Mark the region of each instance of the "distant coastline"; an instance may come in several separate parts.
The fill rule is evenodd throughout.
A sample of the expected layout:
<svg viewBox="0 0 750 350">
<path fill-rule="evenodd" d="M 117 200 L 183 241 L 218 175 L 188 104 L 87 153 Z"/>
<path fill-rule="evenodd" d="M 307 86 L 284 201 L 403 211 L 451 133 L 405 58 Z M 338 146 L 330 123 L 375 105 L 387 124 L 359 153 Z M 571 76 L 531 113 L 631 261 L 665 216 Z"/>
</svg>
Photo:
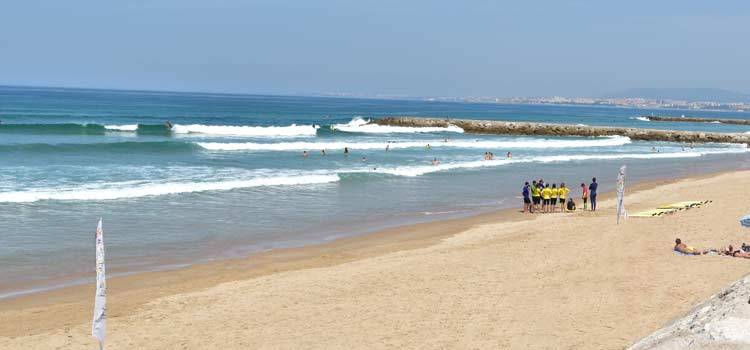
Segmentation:
<svg viewBox="0 0 750 350">
<path fill-rule="evenodd" d="M 179 90 L 160 90 L 132 88 L 40 86 L 5 84 L 0 84 L 0 89 L 57 90 L 67 90 L 81 92 L 109 92 L 159 94 L 190 94 L 223 97 L 231 96 L 242 97 L 256 96 L 261 97 L 306 97 L 340 99 L 416 101 L 427 102 L 490 104 L 507 105 L 556 106 L 617 108 L 628 109 L 663 109 L 681 111 L 734 112 L 742 113 L 750 110 L 750 102 L 689 101 L 685 100 L 643 98 L 639 97 L 605 97 L 601 98 L 579 97 L 562 97 L 558 96 L 542 97 L 448 97 L 393 95 L 385 94 L 327 93 L 302 92 L 298 93 L 244 92 L 201 91 Z"/>
</svg>

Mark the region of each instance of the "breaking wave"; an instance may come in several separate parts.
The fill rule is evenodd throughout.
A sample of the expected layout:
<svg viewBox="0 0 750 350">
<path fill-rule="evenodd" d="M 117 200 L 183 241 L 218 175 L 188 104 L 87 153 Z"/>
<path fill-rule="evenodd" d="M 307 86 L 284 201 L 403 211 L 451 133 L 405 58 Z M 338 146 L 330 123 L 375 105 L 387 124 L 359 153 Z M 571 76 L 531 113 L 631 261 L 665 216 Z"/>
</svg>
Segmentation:
<svg viewBox="0 0 750 350">
<path fill-rule="evenodd" d="M 198 146 L 211 151 L 294 151 L 328 149 L 342 149 L 346 147 L 355 150 L 391 149 L 424 148 L 429 144 L 432 148 L 439 147 L 481 149 L 532 149 L 565 148 L 607 147 L 620 146 L 631 143 L 630 138 L 621 136 L 611 136 L 586 139 L 520 139 L 504 141 L 453 141 L 437 140 L 415 141 L 381 142 L 290 142 L 268 143 L 255 143 L 251 142 L 241 143 L 196 142 Z"/>
<path fill-rule="evenodd" d="M 447 163 L 436 165 L 424 164 L 426 165 L 411 166 L 372 168 L 346 172 L 380 173 L 398 176 L 413 177 L 419 176 L 431 173 L 442 172 L 453 170 L 482 168 L 504 166 L 522 163 L 545 163 L 578 161 L 599 160 L 644 159 L 692 158 L 708 155 L 719 154 L 744 153 L 749 151 L 747 148 L 741 147 L 735 148 L 685 152 L 641 153 L 606 154 L 592 155 L 564 155 L 540 156 L 525 158 L 504 159 L 494 160 L 483 160 Z"/>
<path fill-rule="evenodd" d="M 170 131 L 176 134 L 200 134 L 211 135 L 234 136 L 261 137 L 288 136 L 315 136 L 319 127 L 316 125 L 299 125 L 293 124 L 289 126 L 236 126 L 214 125 L 190 124 L 189 125 L 175 124 Z"/>
<path fill-rule="evenodd" d="M 369 120 L 366 120 L 360 117 L 356 117 L 346 124 L 337 124 L 331 125 L 331 130 L 355 133 L 430 133 L 445 132 L 464 133 L 463 129 L 457 126 L 449 124 L 447 127 L 415 127 L 393 126 L 387 126 L 375 124 L 371 124 Z"/>
<path fill-rule="evenodd" d="M 243 180 L 204 182 L 149 183 L 134 186 L 129 183 L 114 184 L 103 187 L 90 186 L 75 188 L 64 188 L 40 189 L 10 192 L 0 192 L 0 203 L 26 203 L 46 200 L 79 201 L 111 200 L 196 192 L 215 191 L 223 191 L 235 189 L 268 186 L 284 186 L 318 184 L 336 182 L 340 180 L 338 175 L 332 174 L 330 175 L 310 175 L 266 177 Z"/>
<path fill-rule="evenodd" d="M 124 125 L 104 125 L 105 130 L 122 131 L 129 131 L 127 132 L 137 131 L 139 126 L 138 124 L 128 124 Z"/>
</svg>

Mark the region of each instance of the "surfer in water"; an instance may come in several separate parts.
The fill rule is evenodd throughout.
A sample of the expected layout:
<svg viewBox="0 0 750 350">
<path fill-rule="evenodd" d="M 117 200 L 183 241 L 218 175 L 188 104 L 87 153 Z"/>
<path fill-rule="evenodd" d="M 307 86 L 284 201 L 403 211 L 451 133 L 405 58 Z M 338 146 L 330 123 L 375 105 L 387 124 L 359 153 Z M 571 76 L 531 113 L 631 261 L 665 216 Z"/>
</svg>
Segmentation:
<svg viewBox="0 0 750 350">
<path fill-rule="evenodd" d="M 167 130 L 171 130 L 173 126 L 173 125 L 168 119 L 165 123 L 165 126 Z"/>
<path fill-rule="evenodd" d="M 347 155 L 348 157 L 349 151 L 348 147 L 345 147 L 344 150 L 344 154 L 346 157 Z"/>
</svg>

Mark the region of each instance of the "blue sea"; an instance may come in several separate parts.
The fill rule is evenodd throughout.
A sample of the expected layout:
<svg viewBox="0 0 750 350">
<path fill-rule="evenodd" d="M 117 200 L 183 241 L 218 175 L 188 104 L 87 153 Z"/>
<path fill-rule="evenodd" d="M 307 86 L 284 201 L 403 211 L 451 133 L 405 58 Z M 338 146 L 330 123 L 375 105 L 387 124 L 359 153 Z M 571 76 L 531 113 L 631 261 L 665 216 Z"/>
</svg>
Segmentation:
<svg viewBox="0 0 750 350">
<path fill-rule="evenodd" d="M 393 115 L 508 120 L 727 132 L 750 132 L 750 127 L 709 123 L 654 123 L 637 117 L 650 114 L 747 118 L 747 113 L 639 109 L 591 106 L 517 105 L 312 97 L 0 87 L 0 298 L 93 280 L 93 236 L 98 218 L 103 218 L 109 272 L 119 274 L 168 268 L 217 259 L 237 257 L 271 249 L 319 243 L 394 226 L 470 215 L 521 205 L 519 195 L 523 181 L 541 178 L 550 183 L 566 182 L 576 196 L 578 185 L 598 176 L 602 190 L 611 190 L 620 165 L 628 164 L 628 181 L 669 178 L 748 167 L 748 149 L 734 144 L 684 144 L 634 141 L 624 137 L 522 137 L 467 134 L 457 127 L 424 129 L 369 125 L 370 119 Z M 495 160 L 483 160 L 484 152 L 494 152 Z"/>
</svg>

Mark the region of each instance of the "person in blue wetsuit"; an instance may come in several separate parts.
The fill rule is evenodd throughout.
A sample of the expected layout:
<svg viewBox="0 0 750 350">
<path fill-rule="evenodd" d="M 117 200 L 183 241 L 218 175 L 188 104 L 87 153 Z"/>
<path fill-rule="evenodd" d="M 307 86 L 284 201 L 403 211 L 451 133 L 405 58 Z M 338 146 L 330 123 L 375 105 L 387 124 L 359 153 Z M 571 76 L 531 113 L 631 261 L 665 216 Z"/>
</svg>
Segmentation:
<svg viewBox="0 0 750 350">
<path fill-rule="evenodd" d="M 531 190 L 530 186 L 528 182 L 525 182 L 525 184 L 522 190 L 522 194 L 523 198 L 524 206 L 523 212 L 525 213 L 527 210 L 531 213 L 533 213 L 533 209 L 531 199 Z"/>
<path fill-rule="evenodd" d="M 592 182 L 589 186 L 589 197 L 591 205 L 591 210 L 594 211 L 596 210 L 596 205 L 597 189 L 598 185 L 596 181 L 596 177 L 592 178 Z"/>
</svg>

